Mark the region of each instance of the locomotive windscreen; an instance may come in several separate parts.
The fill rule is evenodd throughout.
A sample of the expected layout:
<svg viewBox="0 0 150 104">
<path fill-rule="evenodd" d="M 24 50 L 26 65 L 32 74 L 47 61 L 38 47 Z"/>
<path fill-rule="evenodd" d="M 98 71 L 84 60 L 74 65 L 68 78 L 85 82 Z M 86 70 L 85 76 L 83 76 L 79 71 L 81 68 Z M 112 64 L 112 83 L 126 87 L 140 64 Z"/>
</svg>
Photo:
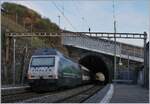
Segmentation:
<svg viewBox="0 0 150 104">
<path fill-rule="evenodd" d="M 32 57 L 31 64 L 31 66 L 54 66 L 55 62 L 55 57 Z"/>
</svg>

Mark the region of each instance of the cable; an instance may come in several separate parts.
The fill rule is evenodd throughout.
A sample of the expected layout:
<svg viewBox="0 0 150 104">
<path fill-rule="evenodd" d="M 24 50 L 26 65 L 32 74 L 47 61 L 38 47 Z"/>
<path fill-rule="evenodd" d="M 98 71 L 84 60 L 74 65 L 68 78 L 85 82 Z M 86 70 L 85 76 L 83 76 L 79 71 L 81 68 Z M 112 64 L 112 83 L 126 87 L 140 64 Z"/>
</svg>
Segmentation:
<svg viewBox="0 0 150 104">
<path fill-rule="evenodd" d="M 81 13 L 77 4 L 75 4 L 75 5 L 77 9 L 76 9 L 79 14 L 81 17 L 82 19 L 83 17 L 85 21 L 88 28 L 90 28 L 90 27 L 85 17 L 81 15 Z M 76 2 L 78 3 L 77 0 Z"/>
<path fill-rule="evenodd" d="M 52 1 L 52 3 L 56 8 L 62 15 L 70 25 L 76 32 L 77 30 L 73 25 L 69 19 L 68 20 L 67 16 L 64 15 L 63 11 L 61 11 L 61 8 L 60 10 L 54 1 Z"/>
</svg>

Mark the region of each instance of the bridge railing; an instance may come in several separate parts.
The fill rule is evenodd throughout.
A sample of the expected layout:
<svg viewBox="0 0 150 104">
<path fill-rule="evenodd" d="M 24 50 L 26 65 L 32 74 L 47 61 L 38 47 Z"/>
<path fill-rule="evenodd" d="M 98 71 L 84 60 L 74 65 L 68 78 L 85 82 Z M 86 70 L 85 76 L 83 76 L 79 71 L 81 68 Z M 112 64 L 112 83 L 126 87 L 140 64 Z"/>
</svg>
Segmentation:
<svg viewBox="0 0 150 104">
<path fill-rule="evenodd" d="M 87 48 L 91 50 L 95 50 L 100 51 L 107 52 L 111 54 L 113 54 L 114 50 L 114 45 L 111 44 L 111 42 L 108 42 L 104 40 L 91 39 L 90 37 L 76 36 L 78 37 L 63 37 L 63 44 L 66 45 L 71 45 L 80 47 L 85 48 Z M 121 54 L 119 53 L 120 51 L 119 50 L 119 46 L 117 46 L 117 54 Z"/>
<path fill-rule="evenodd" d="M 144 58 L 144 56 L 143 52 L 138 52 L 132 51 L 134 52 L 128 52 L 127 50 L 123 49 L 121 50 L 121 54 L 132 56 L 142 58 Z"/>
<path fill-rule="evenodd" d="M 114 55 L 114 41 L 110 40 L 102 39 L 103 38 L 94 37 L 82 34 L 75 36 L 68 36 L 70 37 L 66 36 L 66 37 L 64 36 L 62 40 L 63 40 L 62 43 L 62 44 L 66 45 L 70 45 L 84 49 L 88 49 L 92 51 L 95 51 L 108 54 L 113 55 Z M 136 51 L 134 50 L 136 49 L 132 48 L 133 47 L 132 45 L 131 50 L 130 51 L 126 49 L 120 48 L 122 47 L 120 46 L 124 44 L 117 42 L 116 47 L 116 53 L 118 56 L 123 55 L 129 56 L 128 55 L 133 57 L 142 58 L 143 60 L 143 50 L 142 52 Z M 71 35 L 71 33 L 67 33 L 70 35 Z"/>
</svg>

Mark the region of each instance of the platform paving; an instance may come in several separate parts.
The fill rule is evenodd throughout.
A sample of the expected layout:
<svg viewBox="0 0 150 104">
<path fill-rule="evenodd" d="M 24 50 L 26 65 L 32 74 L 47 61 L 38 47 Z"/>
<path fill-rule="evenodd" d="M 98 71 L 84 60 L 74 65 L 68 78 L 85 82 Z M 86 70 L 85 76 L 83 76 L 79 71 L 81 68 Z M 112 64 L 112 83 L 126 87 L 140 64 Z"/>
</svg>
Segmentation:
<svg viewBox="0 0 150 104">
<path fill-rule="evenodd" d="M 114 87 L 114 92 L 110 101 L 110 103 L 149 103 L 149 90 L 138 85 L 124 84 L 115 84 Z"/>
</svg>

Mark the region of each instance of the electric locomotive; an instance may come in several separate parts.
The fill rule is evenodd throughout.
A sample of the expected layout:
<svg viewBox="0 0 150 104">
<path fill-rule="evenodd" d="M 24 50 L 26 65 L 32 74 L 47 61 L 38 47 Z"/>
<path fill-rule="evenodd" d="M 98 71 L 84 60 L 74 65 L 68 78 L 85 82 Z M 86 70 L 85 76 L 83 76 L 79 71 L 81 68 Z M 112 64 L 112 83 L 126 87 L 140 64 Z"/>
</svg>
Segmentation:
<svg viewBox="0 0 150 104">
<path fill-rule="evenodd" d="M 29 84 L 33 89 L 49 89 L 63 87 L 72 87 L 77 86 L 83 84 L 89 83 L 90 81 L 90 79 L 89 70 L 85 67 L 76 63 L 71 59 L 65 56 L 61 53 L 55 49 L 51 48 L 45 48 L 41 49 L 37 49 L 33 54 L 30 60 L 29 66 L 27 74 L 28 74 L 27 76 Z"/>
<path fill-rule="evenodd" d="M 95 79 L 96 84 L 102 84 L 100 85 L 104 84 L 105 78 L 104 74 L 100 72 L 97 72 L 95 76 L 96 81 Z"/>
</svg>

